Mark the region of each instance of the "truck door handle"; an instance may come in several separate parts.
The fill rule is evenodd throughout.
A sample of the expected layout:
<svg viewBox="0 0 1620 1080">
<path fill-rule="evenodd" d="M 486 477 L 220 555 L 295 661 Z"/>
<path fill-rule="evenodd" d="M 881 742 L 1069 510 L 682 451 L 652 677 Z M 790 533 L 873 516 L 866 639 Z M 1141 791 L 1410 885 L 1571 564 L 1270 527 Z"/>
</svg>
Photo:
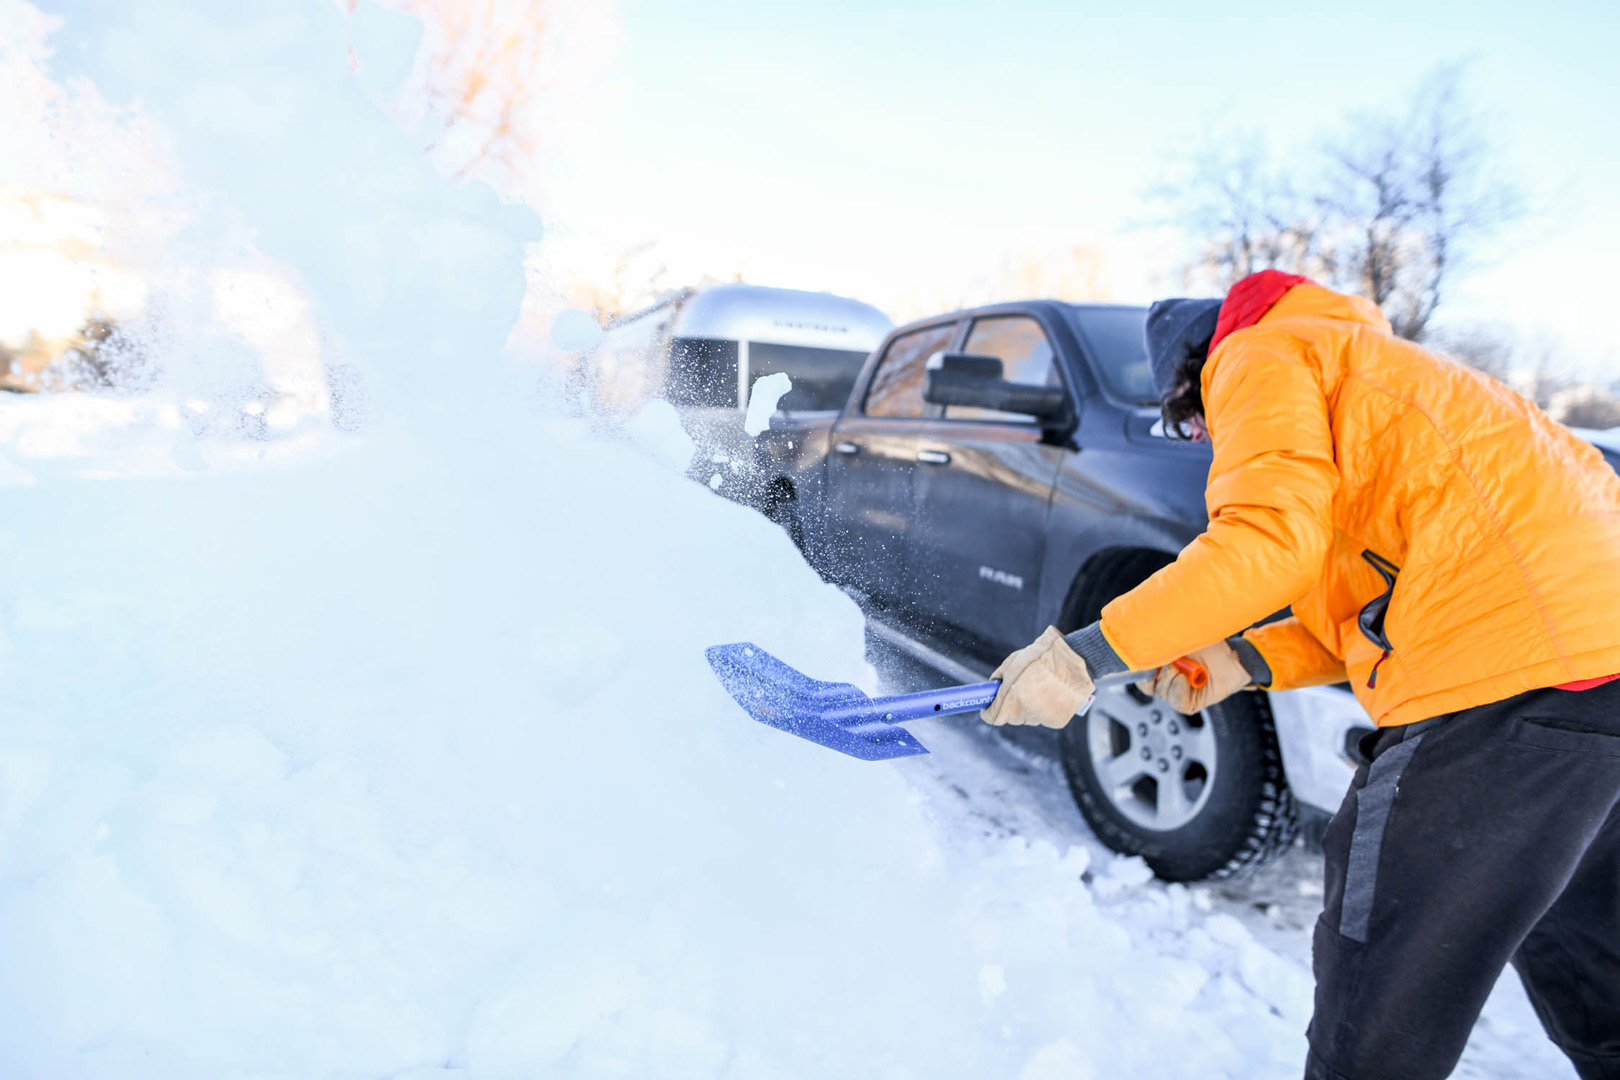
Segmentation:
<svg viewBox="0 0 1620 1080">
<path fill-rule="evenodd" d="M 942 465 L 949 464 L 951 460 L 949 453 L 932 450 L 922 450 L 917 452 L 916 458 L 918 462 L 936 465 Z"/>
<path fill-rule="evenodd" d="M 835 452 L 845 455 L 851 455 L 858 454 L 860 450 L 859 444 L 847 441 L 841 441 L 834 444 L 834 448 Z"/>
</svg>

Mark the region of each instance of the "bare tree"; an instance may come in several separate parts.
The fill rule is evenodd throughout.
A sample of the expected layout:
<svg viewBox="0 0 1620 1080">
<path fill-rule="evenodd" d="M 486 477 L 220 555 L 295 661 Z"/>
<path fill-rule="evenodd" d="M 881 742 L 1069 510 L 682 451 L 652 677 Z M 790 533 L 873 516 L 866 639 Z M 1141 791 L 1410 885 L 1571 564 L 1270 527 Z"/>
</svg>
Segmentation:
<svg viewBox="0 0 1620 1080">
<path fill-rule="evenodd" d="M 0 391 L 12 391 L 22 389 L 21 382 L 21 366 L 18 360 L 19 354 L 4 343 L 0 341 Z"/>
<path fill-rule="evenodd" d="M 1480 371 L 1502 382 L 1506 382 L 1515 368 L 1515 362 L 1518 346 L 1511 332 L 1500 326 L 1474 324 L 1463 328 L 1453 328 L 1441 333 L 1431 332 L 1424 343 L 1451 359 Z"/>
<path fill-rule="evenodd" d="M 392 105 L 397 119 L 410 131 L 434 131 L 432 147 L 441 164 L 461 176 L 485 179 L 505 196 L 521 195 L 537 199 L 542 192 L 543 151 L 558 142 L 560 130 L 589 116 L 585 103 L 603 65 L 612 62 L 617 32 L 611 0 L 378 0 L 383 7 L 420 17 L 425 31 L 413 73 L 395 90 Z M 338 0 L 352 14 L 360 0 Z"/>
<path fill-rule="evenodd" d="M 1278 168 L 1263 143 L 1255 138 L 1228 140 L 1196 150 L 1187 160 L 1182 182 L 1156 192 L 1196 247 L 1189 271 L 1223 289 L 1249 272 L 1270 267 L 1304 273 L 1333 286 L 1364 295 L 1379 305 L 1401 336 L 1420 338 L 1455 278 L 1478 253 L 1483 241 L 1520 212 L 1520 201 L 1510 186 L 1495 177 L 1483 127 L 1459 91 L 1460 70 L 1452 66 L 1430 75 L 1402 110 L 1354 116 L 1321 150 Z"/>
<path fill-rule="evenodd" d="M 1328 144 L 1326 182 L 1319 204 L 1328 227 L 1320 251 L 1334 284 L 1354 289 L 1379 305 L 1401 337 L 1420 338 L 1455 277 L 1478 252 L 1479 245 L 1520 212 L 1520 200 L 1511 186 L 1495 177 L 1481 122 L 1466 104 L 1459 90 L 1460 68 L 1439 69 L 1424 82 L 1401 115 L 1374 114 L 1355 117 L 1346 132 Z"/>
<path fill-rule="evenodd" d="M 1182 162 L 1181 176 L 1153 191 L 1154 199 L 1169 207 L 1171 221 L 1196 242 L 1197 253 L 1186 275 L 1223 291 L 1236 281 L 1261 269 L 1276 268 L 1298 273 L 1317 269 L 1318 210 L 1311 200 L 1298 196 L 1295 183 L 1274 168 L 1268 146 L 1256 135 L 1214 137 L 1200 146 Z"/>
<path fill-rule="evenodd" d="M 1620 398 L 1606 388 L 1591 383 L 1581 383 L 1564 388 L 1552 394 L 1548 411 L 1557 419 L 1569 426 L 1602 430 L 1620 427 Z"/>
<path fill-rule="evenodd" d="M 1399 135 L 1387 130 L 1359 147 L 1331 150 L 1330 190 L 1318 200 L 1329 223 L 1324 230 L 1322 258 L 1330 280 L 1352 284 L 1356 290 L 1383 308 L 1392 298 L 1406 269 L 1422 255 L 1412 231 L 1413 201 L 1407 188 L 1404 162 L 1393 142 Z"/>
</svg>

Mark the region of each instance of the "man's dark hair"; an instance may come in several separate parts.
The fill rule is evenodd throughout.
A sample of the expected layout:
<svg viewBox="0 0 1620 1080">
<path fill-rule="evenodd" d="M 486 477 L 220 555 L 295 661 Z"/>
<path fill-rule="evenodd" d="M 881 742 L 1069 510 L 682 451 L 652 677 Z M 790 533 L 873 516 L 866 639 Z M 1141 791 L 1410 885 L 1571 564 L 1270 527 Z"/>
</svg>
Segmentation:
<svg viewBox="0 0 1620 1080">
<path fill-rule="evenodd" d="M 1161 413 L 1165 436 L 1174 439 L 1190 439 L 1191 435 L 1186 426 L 1194 417 L 1201 417 L 1204 412 L 1201 385 L 1201 375 L 1208 358 L 1208 339 L 1195 344 L 1191 343 L 1185 346 L 1186 354 L 1176 365 L 1172 387 L 1161 399 Z"/>
</svg>

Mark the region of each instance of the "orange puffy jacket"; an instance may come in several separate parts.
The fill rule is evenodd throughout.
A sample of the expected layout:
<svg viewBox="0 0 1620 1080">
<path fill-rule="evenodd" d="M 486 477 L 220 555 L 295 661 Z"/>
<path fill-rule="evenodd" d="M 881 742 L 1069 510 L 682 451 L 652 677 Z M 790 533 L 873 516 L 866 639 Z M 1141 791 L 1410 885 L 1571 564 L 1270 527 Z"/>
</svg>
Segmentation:
<svg viewBox="0 0 1620 1080">
<path fill-rule="evenodd" d="M 1276 690 L 1347 679 L 1378 725 L 1398 725 L 1506 698 L 1524 691 L 1620 673 L 1620 480 L 1598 452 L 1503 385 L 1395 337 L 1374 304 L 1308 283 L 1292 286 L 1258 322 L 1218 340 L 1204 369 L 1201 387 L 1214 456 L 1206 491 L 1209 526 L 1172 564 L 1103 609 L 1101 630 L 1131 668 L 1152 668 L 1235 633 L 1287 605 L 1293 617 L 1246 632 L 1271 667 Z M 1381 609 L 1388 655 L 1357 622 Z"/>
</svg>

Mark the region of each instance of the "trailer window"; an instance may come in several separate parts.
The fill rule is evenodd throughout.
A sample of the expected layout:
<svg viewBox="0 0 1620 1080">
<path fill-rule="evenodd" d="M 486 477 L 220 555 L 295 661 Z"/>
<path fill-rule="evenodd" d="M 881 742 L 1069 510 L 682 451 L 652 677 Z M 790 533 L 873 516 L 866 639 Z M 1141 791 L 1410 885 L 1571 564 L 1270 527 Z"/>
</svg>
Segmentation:
<svg viewBox="0 0 1620 1080">
<path fill-rule="evenodd" d="M 839 410 L 847 402 L 855 380 L 868 355 L 860 351 L 752 342 L 748 346 L 750 383 L 765 375 L 784 371 L 792 381 L 792 390 L 780 400 L 779 407 L 785 411 Z"/>
<path fill-rule="evenodd" d="M 691 338 L 673 338 L 670 343 L 669 362 L 665 384 L 665 397 L 672 405 L 696 407 L 737 407 L 738 358 L 739 352 L 737 341 Z"/>
</svg>

